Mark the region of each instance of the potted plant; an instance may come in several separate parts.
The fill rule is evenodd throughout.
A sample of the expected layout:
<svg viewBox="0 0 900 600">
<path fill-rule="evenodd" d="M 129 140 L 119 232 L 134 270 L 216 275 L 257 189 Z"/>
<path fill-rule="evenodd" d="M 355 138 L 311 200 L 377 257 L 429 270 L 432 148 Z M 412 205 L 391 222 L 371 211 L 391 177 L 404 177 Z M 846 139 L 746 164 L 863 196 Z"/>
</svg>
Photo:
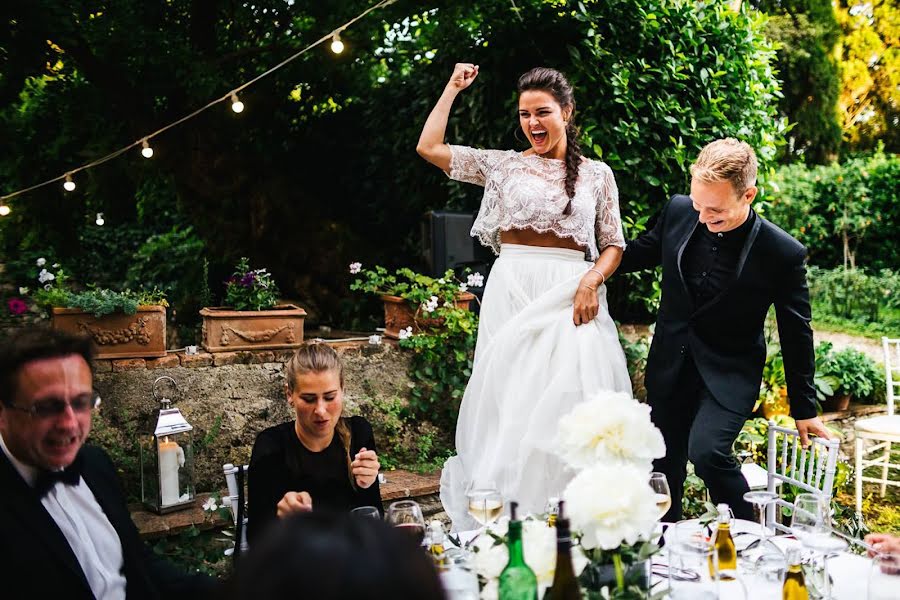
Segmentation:
<svg viewBox="0 0 900 600">
<path fill-rule="evenodd" d="M 483 283 L 483 276 L 477 273 L 468 274 L 467 282 L 458 281 L 452 270 L 447 270 L 443 277 L 437 278 L 417 273 L 408 268 L 401 268 L 390 274 L 383 266 L 376 266 L 372 269 L 363 269 L 360 262 L 350 264 L 350 273 L 358 276 L 351 284 L 350 288 L 379 296 L 384 303 L 385 325 L 385 336 L 395 339 L 402 339 L 415 332 L 439 328 L 443 323 L 442 308 L 451 307 L 468 309 L 475 296 L 466 290 L 470 287 L 480 287 Z"/>
<path fill-rule="evenodd" d="M 816 366 L 821 369 L 820 375 L 830 377 L 834 383 L 833 392 L 823 402 L 823 410 L 834 411 L 842 411 L 847 410 L 852 399 L 863 401 L 873 398 L 883 386 L 883 375 L 872 360 L 862 352 L 850 346 L 838 352 L 831 352 L 832 346 L 829 342 L 823 342 L 828 346 L 824 349 L 822 364 Z"/>
<path fill-rule="evenodd" d="M 90 336 L 95 344 L 98 359 L 139 358 L 153 358 L 166 356 L 166 309 L 168 305 L 164 293 L 158 290 L 131 290 L 117 291 L 94 287 L 78 292 L 69 290 L 67 273 L 57 264 L 50 265 L 52 270 L 46 268 L 46 260 L 42 258 L 37 260 L 37 266 L 41 268 L 37 278 L 40 286 L 32 296 L 35 302 L 49 313 L 53 328 Z"/>
<path fill-rule="evenodd" d="M 272 349 L 290 349 L 299 347 L 303 341 L 303 325 L 306 311 L 294 304 L 279 304 L 279 291 L 270 273 L 265 268 L 250 270 L 249 259 L 245 257 L 239 261 L 233 274 L 226 282 L 225 307 L 204 307 L 200 312 L 202 319 L 202 345 L 208 352 Z"/>
</svg>

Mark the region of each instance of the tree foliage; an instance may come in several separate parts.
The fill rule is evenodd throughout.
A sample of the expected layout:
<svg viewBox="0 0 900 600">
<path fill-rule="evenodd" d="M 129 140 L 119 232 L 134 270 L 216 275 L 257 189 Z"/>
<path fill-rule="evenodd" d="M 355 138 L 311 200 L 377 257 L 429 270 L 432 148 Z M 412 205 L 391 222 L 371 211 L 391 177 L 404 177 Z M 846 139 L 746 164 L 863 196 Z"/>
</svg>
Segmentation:
<svg viewBox="0 0 900 600">
<path fill-rule="evenodd" d="M 840 2 L 838 14 L 843 36 L 840 49 L 842 58 L 842 89 L 839 101 L 845 140 L 850 150 L 871 149 L 881 140 L 886 151 L 900 152 L 900 7 L 896 0 L 874 0 L 867 2 Z"/>
<path fill-rule="evenodd" d="M 236 116 L 225 103 L 153 139 L 154 159 L 145 161 L 136 151 L 75 177 L 79 187 L 69 195 L 54 184 L 19 198 L 0 228 L 5 255 L 49 253 L 86 268 L 76 276 L 92 281 L 91 266 L 106 286 L 126 278 L 131 258 L 150 236 L 192 226 L 210 260 L 212 294 L 220 295 L 230 267 L 241 255 L 268 266 L 286 294 L 303 302 L 315 320 L 345 321 L 359 310 L 348 298 L 346 265 L 353 261 L 418 267 L 420 222 L 424 211 L 448 207 L 474 211 L 480 199 L 479 189 L 451 182 L 413 153 L 419 131 L 456 61 L 480 63 L 479 82 L 459 98 L 447 132 L 450 142 L 517 149 L 514 84 L 519 73 L 540 64 L 566 71 L 575 85 L 583 144 L 589 157 L 606 160 L 617 175 L 628 236 L 638 234 L 670 194 L 686 190 L 688 164 L 702 145 L 716 137 L 735 135 L 753 144 L 765 162 L 773 158 L 784 130 L 774 111 L 779 87 L 772 69 L 774 50 L 763 37 L 763 18 L 746 10 L 736 14 L 725 1 L 679 0 L 456 0 L 430 4 L 401 0 L 363 19 L 341 34 L 347 48 L 339 57 L 319 47 L 240 94 L 248 109 Z M 258 74 L 367 8 L 369 2 L 361 0 L 321 3 L 256 0 L 253 4 L 210 0 L 108 0 L 87 4 L 19 0 L 2 5 L 8 27 L 0 36 L 0 116 L 6 148 L 0 158 L 0 175 L 6 189 L 26 187 L 104 154 L 174 120 Z M 92 259 L 83 241 L 97 232 L 92 216 L 105 212 L 104 239 L 114 239 L 110 231 L 130 232 Z M 634 288 L 637 298 L 650 294 L 647 282 Z M 625 295 L 621 287 L 614 294 L 621 315 Z"/>
<path fill-rule="evenodd" d="M 835 50 L 841 33 L 831 0 L 763 0 L 754 4 L 770 16 L 766 30 L 768 36 L 779 43 L 777 63 L 778 74 L 783 82 L 780 110 L 793 125 L 784 157 L 786 163 L 799 158 L 810 164 L 820 164 L 836 159 L 842 138 L 837 105 L 840 88 L 840 68 L 835 58 Z"/>
</svg>

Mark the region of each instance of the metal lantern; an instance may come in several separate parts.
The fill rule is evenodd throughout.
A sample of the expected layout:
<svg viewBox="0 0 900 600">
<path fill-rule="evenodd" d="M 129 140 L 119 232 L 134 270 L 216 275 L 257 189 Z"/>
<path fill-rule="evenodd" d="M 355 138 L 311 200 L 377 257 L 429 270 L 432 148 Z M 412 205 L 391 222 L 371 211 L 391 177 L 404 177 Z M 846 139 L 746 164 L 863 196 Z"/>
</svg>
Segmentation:
<svg viewBox="0 0 900 600">
<path fill-rule="evenodd" d="M 161 403 L 156 419 L 151 422 L 155 424 L 152 434 L 140 436 L 142 500 L 145 505 L 159 514 L 163 514 L 191 506 L 195 497 L 193 477 L 193 428 L 185 419 L 179 409 L 171 406 L 172 402 L 165 394 L 159 399 L 158 388 L 161 381 L 168 381 L 177 393 L 177 385 L 173 377 L 163 376 L 156 379 L 153 385 L 153 398 Z"/>
</svg>

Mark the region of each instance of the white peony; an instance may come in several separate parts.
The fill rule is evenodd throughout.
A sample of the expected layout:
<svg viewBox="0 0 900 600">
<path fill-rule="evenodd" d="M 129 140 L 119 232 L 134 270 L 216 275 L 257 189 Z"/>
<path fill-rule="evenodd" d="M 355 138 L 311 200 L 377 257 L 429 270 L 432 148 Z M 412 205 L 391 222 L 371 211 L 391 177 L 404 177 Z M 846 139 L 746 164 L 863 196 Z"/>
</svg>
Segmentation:
<svg viewBox="0 0 900 600">
<path fill-rule="evenodd" d="M 649 406 L 639 402 L 624 392 L 602 392 L 593 396 L 590 400 L 576 405 L 573 410 L 560 419 L 556 442 L 558 456 L 577 470 L 600 463 L 608 465 L 635 465 L 649 471 L 653 460 L 665 456 L 665 446 L 661 432 L 651 423 Z"/>
<path fill-rule="evenodd" d="M 573 530 L 582 532 L 581 546 L 586 549 L 601 548 L 607 550 L 615 549 L 624 543 L 631 545 L 652 532 L 658 517 L 655 495 L 649 485 L 649 472 L 633 466 L 611 465 L 597 465 L 580 471 L 562 493 Z"/>
<path fill-rule="evenodd" d="M 549 527 L 545 521 L 529 515 L 523 522 L 522 533 L 525 562 L 535 573 L 538 583 L 538 597 L 542 598 L 547 589 L 552 585 L 555 572 L 557 544 L 556 537 L 557 528 Z M 498 591 L 497 584 L 498 578 L 508 562 L 508 549 L 504 543 L 499 543 L 488 533 L 482 533 L 472 544 L 475 554 L 475 562 L 476 572 L 487 582 L 481 593 L 481 598 L 497 598 Z M 571 552 L 575 575 L 579 575 L 589 562 L 580 547 L 573 545 Z M 507 535 L 509 518 L 505 516 L 488 528 L 493 534 L 502 537 Z"/>
</svg>

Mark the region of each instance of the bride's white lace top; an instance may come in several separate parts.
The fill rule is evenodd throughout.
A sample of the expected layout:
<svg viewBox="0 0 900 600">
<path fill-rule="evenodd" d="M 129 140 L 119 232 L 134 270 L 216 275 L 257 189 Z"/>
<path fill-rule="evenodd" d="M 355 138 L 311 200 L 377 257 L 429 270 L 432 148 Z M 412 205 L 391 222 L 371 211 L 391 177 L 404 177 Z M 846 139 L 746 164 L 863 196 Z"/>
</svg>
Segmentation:
<svg viewBox="0 0 900 600">
<path fill-rule="evenodd" d="M 569 199 L 565 192 L 565 161 L 524 154 L 513 150 L 483 150 L 462 146 L 451 145 L 450 178 L 483 186 L 485 190 L 480 209 L 470 234 L 484 245 L 491 247 L 497 255 L 500 251 L 500 231 L 529 228 L 542 233 L 551 232 L 560 237 L 570 238 L 586 248 L 590 260 L 596 260 L 600 250 L 612 244 L 625 249 L 618 199 L 618 191 L 612 171 L 604 162 L 590 160 L 583 162 L 579 169 L 570 215 L 564 215 L 563 211 Z"/>
</svg>

